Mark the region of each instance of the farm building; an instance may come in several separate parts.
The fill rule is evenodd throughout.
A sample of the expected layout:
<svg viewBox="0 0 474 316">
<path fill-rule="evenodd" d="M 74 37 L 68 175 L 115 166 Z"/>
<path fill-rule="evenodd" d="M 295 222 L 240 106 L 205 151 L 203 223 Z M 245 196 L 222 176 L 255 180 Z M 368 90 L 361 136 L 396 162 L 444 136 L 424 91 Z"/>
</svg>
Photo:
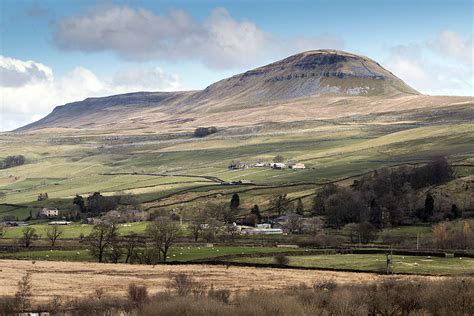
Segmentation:
<svg viewBox="0 0 474 316">
<path fill-rule="evenodd" d="M 271 166 L 271 168 L 276 169 L 282 169 L 286 168 L 286 164 L 282 163 L 272 163 Z"/>
<path fill-rule="evenodd" d="M 290 165 L 289 168 L 295 170 L 299 170 L 306 169 L 306 166 L 302 163 L 297 163 Z"/>
<path fill-rule="evenodd" d="M 52 221 L 47 224 L 49 225 L 69 225 L 73 223 L 70 221 Z"/>
<path fill-rule="evenodd" d="M 258 228 L 248 227 L 250 228 L 242 229 L 241 232 L 242 234 L 249 235 L 274 235 L 283 234 L 283 230 L 278 228 Z"/>
<path fill-rule="evenodd" d="M 56 208 L 43 208 L 40 214 L 44 216 L 51 217 L 55 217 L 59 216 L 59 210 Z"/>
<path fill-rule="evenodd" d="M 237 161 L 232 161 L 228 167 L 228 169 L 245 169 L 249 167 L 249 165 L 248 164 Z"/>
</svg>

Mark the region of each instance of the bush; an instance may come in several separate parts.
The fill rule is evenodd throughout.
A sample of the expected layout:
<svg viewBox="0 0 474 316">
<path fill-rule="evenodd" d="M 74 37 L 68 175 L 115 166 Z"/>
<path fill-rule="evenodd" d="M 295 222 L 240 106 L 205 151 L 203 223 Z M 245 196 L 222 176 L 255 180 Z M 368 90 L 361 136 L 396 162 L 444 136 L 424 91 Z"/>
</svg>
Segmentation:
<svg viewBox="0 0 474 316">
<path fill-rule="evenodd" d="M 192 294 L 198 296 L 205 294 L 207 286 L 203 283 L 195 280 L 192 276 L 187 275 L 183 273 L 178 273 L 172 277 L 168 284 L 168 289 L 174 290 L 178 296 L 188 296 Z"/>
<path fill-rule="evenodd" d="M 229 301 L 231 293 L 229 289 L 219 289 L 215 290 L 212 285 L 211 288 L 208 293 L 208 297 L 212 298 L 213 299 L 227 304 Z"/>
<path fill-rule="evenodd" d="M 289 258 L 283 254 L 278 254 L 274 256 L 274 260 L 276 264 L 281 265 L 288 265 L 289 263 Z"/>
<path fill-rule="evenodd" d="M 129 285 L 128 290 L 128 298 L 131 304 L 135 306 L 141 306 L 146 302 L 148 301 L 148 291 L 146 286 L 138 286 L 133 283 Z"/>
</svg>

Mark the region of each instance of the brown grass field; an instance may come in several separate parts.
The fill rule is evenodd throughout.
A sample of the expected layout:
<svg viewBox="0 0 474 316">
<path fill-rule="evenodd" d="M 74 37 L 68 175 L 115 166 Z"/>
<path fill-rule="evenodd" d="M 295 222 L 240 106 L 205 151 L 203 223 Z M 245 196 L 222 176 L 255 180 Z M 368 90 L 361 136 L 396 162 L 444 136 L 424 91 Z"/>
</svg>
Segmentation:
<svg viewBox="0 0 474 316">
<path fill-rule="evenodd" d="M 28 272 L 31 273 L 34 297 L 34 302 L 44 302 L 58 295 L 64 299 L 69 298 L 77 298 L 93 295 L 94 291 L 100 288 L 104 290 L 106 295 L 115 296 L 125 296 L 128 285 L 132 283 L 139 285 L 147 285 L 152 294 L 157 292 L 164 291 L 170 276 L 176 273 L 186 273 L 207 284 L 212 285 L 216 288 L 227 288 L 234 292 L 245 292 L 251 290 L 268 291 L 280 289 L 293 285 L 304 283 L 309 285 L 318 280 L 325 279 L 331 279 L 339 283 L 364 283 L 380 281 L 384 278 L 406 279 L 421 278 L 417 276 L 386 276 L 369 273 L 314 271 L 263 268 L 212 266 L 206 265 L 160 265 L 156 266 L 138 265 L 91 263 L 12 260 L 0 260 L 0 296 L 12 296 L 16 292 L 18 280 Z M 434 281 L 443 279 L 443 277 L 420 277 Z"/>
</svg>

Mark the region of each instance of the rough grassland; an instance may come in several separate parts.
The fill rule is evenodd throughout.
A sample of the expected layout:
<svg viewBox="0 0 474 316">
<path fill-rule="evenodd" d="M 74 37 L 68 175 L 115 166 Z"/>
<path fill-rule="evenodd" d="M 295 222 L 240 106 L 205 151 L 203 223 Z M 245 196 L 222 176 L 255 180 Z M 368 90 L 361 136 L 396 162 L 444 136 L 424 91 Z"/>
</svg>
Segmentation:
<svg viewBox="0 0 474 316">
<path fill-rule="evenodd" d="M 196 265 L 162 266 L 164 265 L 150 266 L 136 265 L 69 262 L 28 261 L 24 260 L 0 260 L 0 296 L 7 295 L 14 295 L 18 281 L 28 272 L 32 275 L 34 301 L 46 301 L 58 295 L 65 299 L 92 295 L 96 289 L 101 288 L 109 295 L 118 295 L 125 296 L 126 291 L 129 284 L 147 285 L 151 293 L 164 291 L 168 280 L 174 273 L 184 273 L 189 274 L 209 285 L 213 285 L 216 289 L 227 288 L 233 291 L 247 291 L 254 289 L 261 291 L 269 291 L 303 283 L 310 285 L 314 281 L 322 279 L 333 279 L 340 283 L 361 283 L 377 281 L 388 277 L 373 274 L 317 271 L 303 271 L 279 269 L 216 266 Z M 409 276 L 391 276 L 387 278 L 402 279 L 409 279 Z M 442 279 L 438 277 L 428 277 L 433 280 Z"/>
</svg>

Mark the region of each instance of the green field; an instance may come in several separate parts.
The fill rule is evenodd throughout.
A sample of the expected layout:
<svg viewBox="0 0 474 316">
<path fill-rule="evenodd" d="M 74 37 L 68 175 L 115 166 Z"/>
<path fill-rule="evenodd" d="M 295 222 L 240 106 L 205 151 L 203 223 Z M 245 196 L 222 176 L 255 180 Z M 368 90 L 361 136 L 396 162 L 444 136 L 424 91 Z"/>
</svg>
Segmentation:
<svg viewBox="0 0 474 316">
<path fill-rule="evenodd" d="M 72 224 L 74 225 L 60 226 L 63 232 L 59 238 L 78 238 L 82 235 L 85 236 L 89 235 L 92 230 L 93 225 L 83 224 Z M 133 232 L 139 234 L 143 233 L 147 226 L 149 222 L 137 222 L 135 223 L 119 224 L 119 235 L 127 235 Z M 4 238 L 18 238 L 22 237 L 22 232 L 25 227 L 9 227 L 5 229 Z M 31 225 L 29 226 L 35 229 L 40 238 L 47 238 L 46 231 L 45 231 L 48 226 L 47 224 L 39 224 L 35 225 Z"/>
<path fill-rule="evenodd" d="M 356 270 L 372 272 L 386 272 L 386 256 L 383 254 L 335 254 L 333 255 L 299 256 L 288 256 L 290 266 Z M 445 258 L 435 257 L 411 256 L 405 256 L 393 255 L 393 273 L 399 273 L 422 274 L 448 274 L 452 275 L 465 273 L 474 274 L 474 259 L 470 258 L 461 258 L 449 257 Z M 260 263 L 276 263 L 273 257 L 263 257 L 261 258 L 240 258 L 231 260 L 237 262 Z"/>
<path fill-rule="evenodd" d="M 284 248 L 270 247 L 243 247 L 221 246 L 212 247 L 200 246 L 175 246 L 170 249 L 168 261 L 188 261 L 200 259 L 210 259 L 221 256 L 239 254 L 239 255 L 261 253 L 275 253 L 284 251 L 286 252 L 290 250 Z M 11 253 L 0 253 L 0 258 L 17 259 L 40 260 L 74 261 L 97 261 L 90 255 L 90 251 L 86 248 L 81 249 L 71 250 L 52 250 L 30 251 L 22 251 Z"/>
</svg>

